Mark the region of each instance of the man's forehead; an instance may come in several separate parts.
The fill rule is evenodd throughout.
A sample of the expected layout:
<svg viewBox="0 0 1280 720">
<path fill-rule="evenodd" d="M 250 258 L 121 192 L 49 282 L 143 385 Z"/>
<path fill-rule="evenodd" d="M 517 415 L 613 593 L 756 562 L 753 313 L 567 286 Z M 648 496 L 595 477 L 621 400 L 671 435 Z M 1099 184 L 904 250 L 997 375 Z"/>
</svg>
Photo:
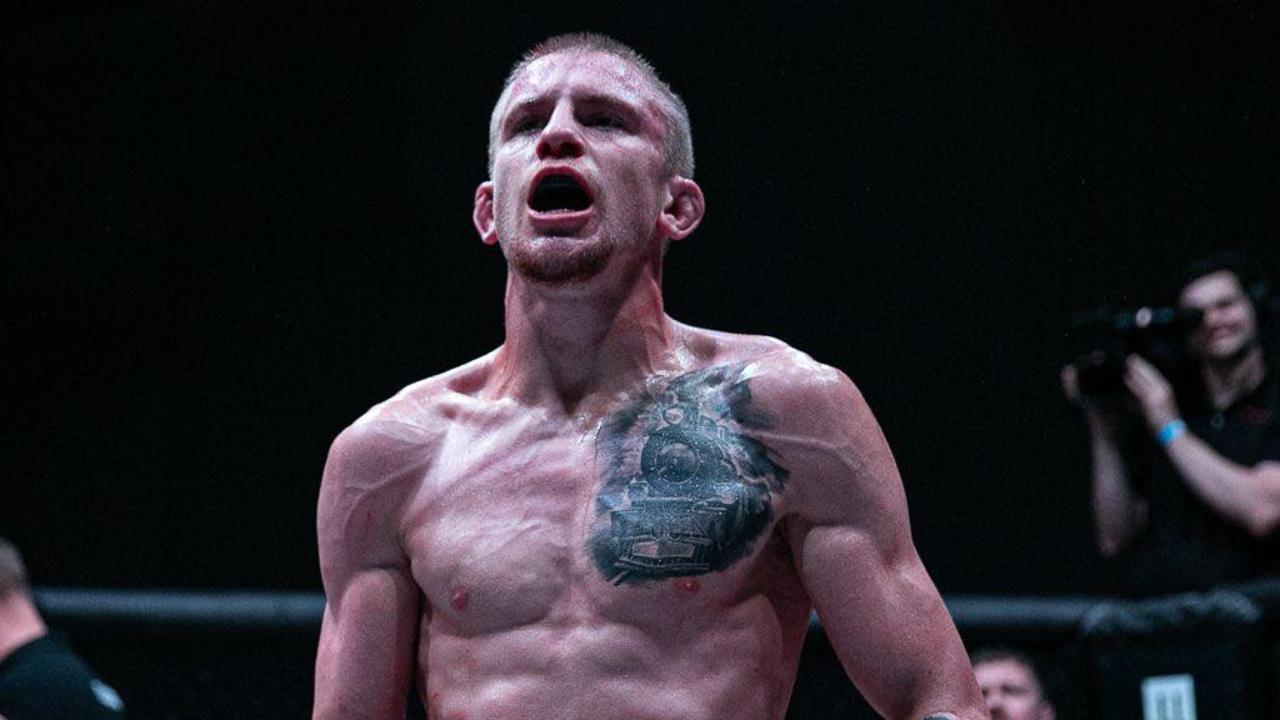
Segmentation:
<svg viewBox="0 0 1280 720">
<path fill-rule="evenodd" d="M 603 51 L 571 49 L 554 53 L 535 59 L 516 76 L 508 89 L 505 106 L 531 99 L 548 92 L 568 89 L 600 95 L 612 95 L 637 102 L 653 99 L 657 91 L 644 73 L 628 60 Z"/>
<path fill-rule="evenodd" d="M 980 662 L 974 668 L 975 674 L 986 676 L 987 680 L 997 680 L 1007 682 L 1011 675 L 1019 681 L 1028 684 L 1033 682 L 1032 672 L 1020 662 L 1012 659 L 999 659 Z"/>
<path fill-rule="evenodd" d="M 1228 270 L 1221 270 L 1197 278 L 1186 285 L 1181 293 L 1183 302 L 1209 302 L 1225 297 L 1232 297 L 1243 294 L 1243 287 L 1239 280 L 1234 273 Z"/>
</svg>

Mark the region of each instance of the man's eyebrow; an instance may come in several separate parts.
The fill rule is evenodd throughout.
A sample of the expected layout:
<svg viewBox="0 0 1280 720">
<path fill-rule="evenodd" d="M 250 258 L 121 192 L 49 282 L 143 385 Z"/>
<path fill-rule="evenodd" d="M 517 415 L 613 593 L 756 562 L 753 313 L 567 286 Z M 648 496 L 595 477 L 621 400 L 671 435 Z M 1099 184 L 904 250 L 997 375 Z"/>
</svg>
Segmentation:
<svg viewBox="0 0 1280 720">
<path fill-rule="evenodd" d="M 528 112 L 547 102 L 546 98 L 535 96 L 516 101 L 509 106 L 506 114 L 509 117 Z"/>
<path fill-rule="evenodd" d="M 593 106 L 605 106 L 625 108 L 631 110 L 638 110 L 640 106 L 640 102 L 621 95 L 610 93 L 592 93 L 580 97 L 579 100 L 582 104 Z"/>
<path fill-rule="evenodd" d="M 593 91 L 574 98 L 577 104 L 588 107 L 606 107 L 620 110 L 638 116 L 643 113 L 644 103 L 641 98 L 630 98 L 624 94 Z M 522 98 L 513 99 L 509 104 L 499 127 L 508 127 L 510 122 L 524 117 L 554 103 L 554 99 L 543 95 L 533 95 Z"/>
</svg>

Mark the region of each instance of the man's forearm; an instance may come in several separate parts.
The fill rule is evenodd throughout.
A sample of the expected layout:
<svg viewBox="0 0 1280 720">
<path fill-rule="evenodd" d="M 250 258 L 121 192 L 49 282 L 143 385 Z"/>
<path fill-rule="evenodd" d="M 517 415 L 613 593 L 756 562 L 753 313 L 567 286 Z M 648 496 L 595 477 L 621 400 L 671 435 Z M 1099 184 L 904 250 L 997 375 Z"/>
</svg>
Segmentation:
<svg viewBox="0 0 1280 720">
<path fill-rule="evenodd" d="M 1259 536 L 1269 533 L 1280 520 L 1280 472 L 1263 472 L 1236 464 L 1222 457 L 1201 439 L 1188 432 L 1184 432 L 1166 445 L 1169 458 L 1192 491 L 1214 510 L 1229 521 Z"/>
<path fill-rule="evenodd" d="M 1145 504 L 1132 488 L 1121 451 L 1108 429 L 1102 425 L 1102 421 L 1090 419 L 1092 485 L 1091 497 L 1096 536 L 1099 549 L 1104 556 L 1111 556 L 1126 548 L 1145 524 Z"/>
</svg>

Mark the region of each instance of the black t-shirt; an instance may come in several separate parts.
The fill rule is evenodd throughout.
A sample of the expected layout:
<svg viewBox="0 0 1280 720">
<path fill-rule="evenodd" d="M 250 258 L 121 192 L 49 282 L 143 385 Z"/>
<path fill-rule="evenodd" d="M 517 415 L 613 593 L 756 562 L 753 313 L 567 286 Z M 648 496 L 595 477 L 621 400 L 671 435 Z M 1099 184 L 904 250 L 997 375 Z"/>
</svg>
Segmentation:
<svg viewBox="0 0 1280 720">
<path fill-rule="evenodd" d="M 1280 533 L 1259 539 L 1225 519 L 1199 499 L 1172 465 L 1166 453 L 1144 430 L 1138 429 L 1130 441 L 1129 472 L 1136 490 L 1147 499 L 1149 506 L 1149 526 L 1122 560 L 1125 587 L 1131 593 L 1148 594 L 1203 590 L 1224 583 L 1269 575 L 1280 575 Z M 1280 403 L 1276 402 L 1280 384 L 1269 376 L 1258 388 L 1223 411 L 1216 411 L 1203 402 L 1182 401 L 1183 417 L 1190 432 L 1208 444 L 1225 459 L 1249 468 L 1264 460 L 1280 460 Z"/>
<path fill-rule="evenodd" d="M 84 662 L 57 635 L 49 634 L 18 647 L 0 663 L 0 714 L 9 720 L 119 720 L 124 717 L 122 703 L 114 691 L 95 676 Z"/>
</svg>

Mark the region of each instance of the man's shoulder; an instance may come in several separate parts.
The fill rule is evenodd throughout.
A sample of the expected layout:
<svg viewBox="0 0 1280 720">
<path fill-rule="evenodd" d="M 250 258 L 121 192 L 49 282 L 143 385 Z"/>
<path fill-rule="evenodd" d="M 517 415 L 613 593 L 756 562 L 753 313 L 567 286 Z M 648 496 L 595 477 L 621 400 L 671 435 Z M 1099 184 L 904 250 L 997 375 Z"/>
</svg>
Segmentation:
<svg viewBox="0 0 1280 720">
<path fill-rule="evenodd" d="M 854 390 L 852 382 L 841 370 L 817 360 L 807 353 L 776 338 L 760 335 L 746 335 L 700 330 L 707 339 L 716 343 L 715 364 L 738 366 L 742 368 L 742 378 L 748 382 L 754 396 L 765 393 L 761 400 L 767 399 L 775 402 L 810 401 L 835 395 L 847 395 Z"/>
<path fill-rule="evenodd" d="M 740 368 L 738 378 L 746 383 L 753 406 L 769 415 L 777 426 L 788 426 L 800 432 L 830 429 L 834 420 L 848 419 L 850 413 L 865 408 L 865 403 L 855 385 L 845 373 L 776 338 L 759 335 L 744 335 L 697 329 L 701 341 L 715 346 L 712 364 Z"/>
<path fill-rule="evenodd" d="M 318 513 L 322 539 L 331 550 L 329 557 L 341 559 L 363 543 L 381 554 L 394 547 L 393 538 L 405 505 L 437 462 L 453 417 L 464 409 L 478 390 L 475 374 L 487 372 L 489 355 L 447 372 L 411 384 L 374 406 L 336 436 L 329 451 L 320 490 Z M 398 558 L 387 555 L 386 562 L 399 562 Z"/>
<path fill-rule="evenodd" d="M 784 464 L 790 474 L 789 485 L 798 491 L 791 496 L 814 517 L 825 517 L 834 507 L 832 498 L 837 496 L 859 502 L 866 498 L 893 492 L 892 474 L 892 463 L 879 426 L 857 387 L 844 372 L 776 339 L 768 338 L 743 338 L 736 354 L 722 353 L 728 360 L 715 363 L 730 370 L 726 377 L 730 383 L 741 382 L 746 391 L 734 392 L 736 413 L 746 432 L 767 447 Z"/>
<path fill-rule="evenodd" d="M 492 363 L 492 353 L 450 370 L 409 384 L 390 397 L 374 405 L 340 433 L 334 441 L 330 456 L 356 456 L 368 459 L 389 453 L 400 453 L 437 444 L 459 411 L 475 400 L 475 394 L 482 385 Z"/>
</svg>

